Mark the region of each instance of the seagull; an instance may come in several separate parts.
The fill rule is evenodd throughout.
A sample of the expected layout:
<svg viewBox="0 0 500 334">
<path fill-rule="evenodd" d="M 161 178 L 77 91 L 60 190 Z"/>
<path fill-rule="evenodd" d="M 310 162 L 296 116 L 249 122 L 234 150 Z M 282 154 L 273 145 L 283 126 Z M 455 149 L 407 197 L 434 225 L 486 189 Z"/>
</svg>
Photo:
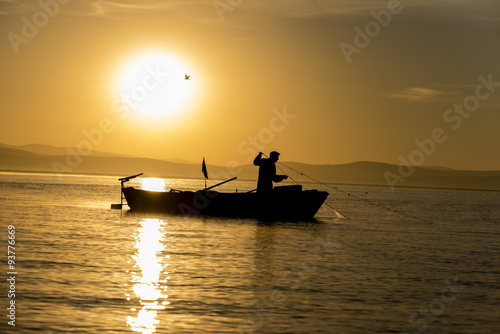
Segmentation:
<svg viewBox="0 0 500 334">
<path fill-rule="evenodd" d="M 185 76 L 184 80 L 185 78 L 185 80 L 189 80 L 190 76 L 186 75 Z"/>
</svg>

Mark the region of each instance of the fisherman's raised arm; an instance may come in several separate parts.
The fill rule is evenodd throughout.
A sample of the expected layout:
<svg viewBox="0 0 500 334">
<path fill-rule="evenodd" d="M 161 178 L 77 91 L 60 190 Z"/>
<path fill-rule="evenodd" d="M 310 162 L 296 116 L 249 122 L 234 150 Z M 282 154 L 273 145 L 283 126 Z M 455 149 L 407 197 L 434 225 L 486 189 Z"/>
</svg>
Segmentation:
<svg viewBox="0 0 500 334">
<path fill-rule="evenodd" d="M 255 158 L 253 162 L 254 165 L 256 166 L 260 166 L 261 164 L 262 158 L 262 154 L 264 153 L 260 152 L 259 153 Z"/>
</svg>

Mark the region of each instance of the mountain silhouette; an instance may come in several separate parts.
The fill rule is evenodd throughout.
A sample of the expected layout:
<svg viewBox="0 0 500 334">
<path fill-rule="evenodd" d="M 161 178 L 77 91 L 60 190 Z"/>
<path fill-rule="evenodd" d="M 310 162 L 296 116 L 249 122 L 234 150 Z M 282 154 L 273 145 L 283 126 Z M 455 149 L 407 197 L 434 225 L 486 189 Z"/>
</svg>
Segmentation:
<svg viewBox="0 0 500 334">
<path fill-rule="evenodd" d="M 125 176 L 143 172 L 145 177 L 186 178 L 202 178 L 201 169 L 201 163 L 192 163 L 177 159 L 173 161 L 118 155 L 111 153 L 94 151 L 92 155 L 81 157 L 81 161 L 71 167 L 71 173 L 94 174 Z M 388 172 L 397 175 L 399 166 L 380 162 L 361 161 L 347 164 L 327 165 L 315 165 L 298 162 L 280 162 L 276 165 L 281 169 L 280 174 L 286 173 L 301 183 L 313 182 L 308 176 L 322 182 L 337 184 L 358 184 L 388 186 L 384 174 Z M 500 191 L 500 171 L 478 171 L 456 170 L 448 168 L 432 166 L 433 167 L 416 167 L 411 176 L 405 179 L 405 183 L 397 183 L 398 186 L 493 190 Z M 42 145 L 27 145 L 19 147 L 10 145 L 0 144 L 0 170 L 13 171 L 54 172 L 54 163 L 68 166 L 66 153 L 66 149 Z M 207 165 L 210 175 L 215 179 L 225 179 L 235 176 L 240 180 L 256 180 L 258 171 L 256 167 L 250 164 L 241 165 L 237 175 L 228 172 L 227 168 L 221 166 Z M 304 175 L 297 174 L 293 170 L 303 173 Z"/>
</svg>

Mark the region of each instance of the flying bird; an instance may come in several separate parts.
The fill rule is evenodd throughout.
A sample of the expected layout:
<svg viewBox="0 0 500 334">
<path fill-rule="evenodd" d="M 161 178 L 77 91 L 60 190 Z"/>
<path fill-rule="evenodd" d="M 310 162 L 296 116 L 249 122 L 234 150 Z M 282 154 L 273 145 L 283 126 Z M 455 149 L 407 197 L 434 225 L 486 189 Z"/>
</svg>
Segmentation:
<svg viewBox="0 0 500 334">
<path fill-rule="evenodd" d="M 189 78 L 191 77 L 187 75 L 186 74 L 184 79 L 187 80 L 191 79 Z"/>
</svg>

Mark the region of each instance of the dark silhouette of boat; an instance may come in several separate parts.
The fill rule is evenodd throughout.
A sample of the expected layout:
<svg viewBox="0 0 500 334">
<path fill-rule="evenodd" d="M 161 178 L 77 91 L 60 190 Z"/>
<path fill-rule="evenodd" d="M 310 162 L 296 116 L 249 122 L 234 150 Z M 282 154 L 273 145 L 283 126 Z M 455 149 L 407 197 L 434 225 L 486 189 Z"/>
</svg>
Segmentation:
<svg viewBox="0 0 500 334">
<path fill-rule="evenodd" d="M 271 193 L 261 194 L 253 192 L 237 192 L 233 193 L 219 192 L 210 190 L 217 186 L 235 179 L 228 180 L 206 189 L 195 191 L 187 191 L 171 190 L 162 192 L 143 190 L 132 187 L 124 187 L 123 183 L 130 179 L 122 178 L 122 192 L 131 211 L 162 212 L 173 214 L 200 215 L 245 218 L 252 218 L 266 220 L 311 220 L 327 198 L 329 192 L 314 190 L 303 190 L 301 185 L 275 187 Z"/>
</svg>

